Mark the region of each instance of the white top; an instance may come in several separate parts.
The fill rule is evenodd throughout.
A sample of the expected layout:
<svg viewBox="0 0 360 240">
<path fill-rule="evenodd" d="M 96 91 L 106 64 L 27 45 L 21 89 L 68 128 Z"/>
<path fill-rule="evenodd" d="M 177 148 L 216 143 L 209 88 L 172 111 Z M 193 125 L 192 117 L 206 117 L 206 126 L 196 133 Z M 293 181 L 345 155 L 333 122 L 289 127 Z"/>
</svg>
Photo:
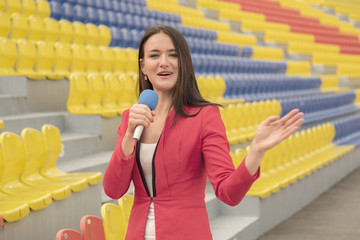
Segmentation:
<svg viewBox="0 0 360 240">
<path fill-rule="evenodd" d="M 148 188 L 151 196 L 153 196 L 152 179 L 152 161 L 153 157 L 156 147 L 156 143 L 152 144 L 149 144 L 141 143 L 140 150 L 140 160 L 142 168 L 146 182 Z M 152 201 L 149 208 L 149 209 L 145 230 L 145 240 L 155 240 L 155 219 L 154 206 Z"/>
</svg>

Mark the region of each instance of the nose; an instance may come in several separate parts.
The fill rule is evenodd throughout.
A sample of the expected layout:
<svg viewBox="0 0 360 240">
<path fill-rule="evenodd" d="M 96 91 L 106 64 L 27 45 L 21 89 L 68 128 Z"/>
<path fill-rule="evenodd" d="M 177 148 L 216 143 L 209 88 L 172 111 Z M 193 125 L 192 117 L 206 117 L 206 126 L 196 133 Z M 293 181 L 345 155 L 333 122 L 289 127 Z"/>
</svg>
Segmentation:
<svg viewBox="0 0 360 240">
<path fill-rule="evenodd" d="M 168 56 L 165 54 L 163 54 L 160 59 L 160 67 L 167 67 L 168 65 Z"/>
</svg>

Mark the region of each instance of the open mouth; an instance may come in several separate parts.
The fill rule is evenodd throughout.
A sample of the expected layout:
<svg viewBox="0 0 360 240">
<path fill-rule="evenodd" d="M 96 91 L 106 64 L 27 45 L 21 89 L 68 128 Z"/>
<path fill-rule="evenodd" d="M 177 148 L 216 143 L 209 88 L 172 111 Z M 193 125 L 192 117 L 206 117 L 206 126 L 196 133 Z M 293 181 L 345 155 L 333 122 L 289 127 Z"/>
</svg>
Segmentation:
<svg viewBox="0 0 360 240">
<path fill-rule="evenodd" d="M 161 76 L 169 76 L 173 74 L 170 72 L 161 72 L 156 75 Z"/>
</svg>

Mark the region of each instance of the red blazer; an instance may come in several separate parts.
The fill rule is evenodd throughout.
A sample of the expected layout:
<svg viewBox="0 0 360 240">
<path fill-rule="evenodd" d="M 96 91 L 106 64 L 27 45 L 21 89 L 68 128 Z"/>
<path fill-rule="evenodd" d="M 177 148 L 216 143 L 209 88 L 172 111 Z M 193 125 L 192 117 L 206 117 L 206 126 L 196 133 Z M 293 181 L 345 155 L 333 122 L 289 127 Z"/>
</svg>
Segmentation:
<svg viewBox="0 0 360 240">
<path fill-rule="evenodd" d="M 193 114 L 199 111 L 198 115 L 194 117 L 179 117 L 174 128 L 171 121 L 175 114 L 174 109 L 169 113 L 161 136 L 158 143 L 153 162 L 154 194 L 153 198 L 155 213 L 156 240 L 183 240 L 188 239 L 207 240 L 212 239 L 204 198 L 206 182 L 208 177 L 218 199 L 231 206 L 238 205 L 259 175 L 259 169 L 255 176 L 251 176 L 245 167 L 244 162 L 235 170 L 232 160 L 229 154 L 229 143 L 227 139 L 224 125 L 221 119 L 220 112 L 217 106 L 207 106 L 200 108 L 185 107 L 186 113 Z M 118 130 L 119 134 L 115 149 L 103 179 L 104 190 L 109 197 L 117 199 L 123 196 L 128 190 L 131 179 L 135 187 L 135 197 L 126 236 L 126 240 L 135 240 L 144 239 L 144 234 L 148 211 L 151 200 L 142 179 L 142 172 L 136 157 L 136 143 L 134 154 L 124 159 L 121 147 L 121 143 L 127 128 L 129 112 L 128 110 L 123 113 L 122 122 Z"/>
</svg>

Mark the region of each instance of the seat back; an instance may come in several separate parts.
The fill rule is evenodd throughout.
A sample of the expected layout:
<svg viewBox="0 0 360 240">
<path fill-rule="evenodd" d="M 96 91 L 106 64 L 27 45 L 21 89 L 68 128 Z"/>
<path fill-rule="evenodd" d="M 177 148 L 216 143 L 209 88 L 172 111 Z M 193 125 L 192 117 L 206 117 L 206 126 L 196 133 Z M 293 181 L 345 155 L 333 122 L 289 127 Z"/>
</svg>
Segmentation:
<svg viewBox="0 0 360 240">
<path fill-rule="evenodd" d="M 51 11 L 49 2 L 45 0 L 36 0 L 35 15 L 38 17 L 43 18 L 47 18 L 51 15 L 50 14 Z"/>
<path fill-rule="evenodd" d="M 89 88 L 89 94 L 86 99 L 85 102 L 85 107 L 90 110 L 93 111 L 98 111 L 100 112 L 103 107 L 102 106 L 102 100 L 105 94 L 105 89 L 103 79 L 101 74 L 95 73 L 89 73 L 87 77 L 88 84 Z"/>
<path fill-rule="evenodd" d="M 80 228 L 83 235 L 83 240 L 105 240 L 105 236 L 103 222 L 99 217 L 91 215 L 86 215 L 81 218 L 80 223 Z"/>
<path fill-rule="evenodd" d="M 71 229 L 62 229 L 58 231 L 56 235 L 56 240 L 82 240 L 82 236 L 81 233 L 75 230 Z"/>
<path fill-rule="evenodd" d="M 13 13 L 11 16 L 11 27 L 10 38 L 15 39 L 25 39 L 27 35 L 28 31 L 28 18 L 24 15 L 22 15 L 18 13 Z"/>
<path fill-rule="evenodd" d="M 106 240 L 115 240 L 124 239 L 126 234 L 125 223 L 125 221 L 122 213 L 120 207 L 114 204 L 110 203 L 106 203 L 101 206 L 101 215 L 103 219 L 103 223 L 105 236 Z"/>
<path fill-rule="evenodd" d="M 119 73 L 124 73 L 126 70 L 126 61 L 127 61 L 126 57 L 126 53 L 124 49 L 119 47 L 114 47 L 110 49 L 114 50 L 113 51 L 115 56 L 115 59 L 114 72 Z"/>
<path fill-rule="evenodd" d="M 3 173 L 0 179 L 0 184 L 2 188 L 6 190 L 11 189 L 17 186 L 19 182 L 19 177 L 23 171 L 25 164 L 25 158 L 26 160 L 25 153 L 23 143 L 21 138 L 17 134 L 10 132 L 3 132 L 0 136 L 0 145 L 2 146 L 3 166 Z"/>
<path fill-rule="evenodd" d="M 104 77 L 105 94 L 102 103 L 104 108 L 109 109 L 119 108 L 119 100 L 123 90 L 120 86 L 120 84 L 116 75 L 114 74 L 105 74 Z"/>
<path fill-rule="evenodd" d="M 74 34 L 72 43 L 83 45 L 88 37 L 87 32 L 87 30 L 85 26 L 82 22 L 76 21 L 73 24 L 73 32 Z"/>
<path fill-rule="evenodd" d="M 52 18 L 47 17 L 47 18 L 44 19 L 44 32 L 43 39 L 44 41 L 55 42 L 58 40 L 60 33 L 60 31 L 59 22 Z"/>
<path fill-rule="evenodd" d="M 6 3 L 6 12 L 10 14 L 15 13 L 19 13 L 21 9 L 21 0 L 7 0 Z"/>
<path fill-rule="evenodd" d="M 26 128 L 22 130 L 21 135 L 24 143 L 24 147 L 26 156 L 26 160 L 24 170 L 21 175 L 21 179 L 25 182 L 28 180 L 25 180 L 31 177 L 34 178 L 39 174 L 42 167 L 46 158 L 46 151 L 45 144 L 43 136 L 40 131 L 32 128 Z"/>
<path fill-rule="evenodd" d="M 0 37 L 0 56 L 1 54 L 0 63 L 0 75 L 11 75 L 15 73 L 14 68 L 16 62 L 17 56 L 17 52 L 16 43 L 14 40 Z"/>
<path fill-rule="evenodd" d="M 43 37 L 45 30 L 44 20 L 41 18 L 40 18 L 33 15 L 28 17 L 28 24 L 29 28 L 27 36 L 28 41 L 29 40 L 38 41 L 43 39 Z"/>
<path fill-rule="evenodd" d="M 75 114 L 79 114 L 84 113 L 85 109 L 85 101 L 87 97 L 89 94 L 89 89 L 87 81 L 86 76 L 85 74 L 77 73 L 73 73 L 75 74 L 71 74 L 69 79 L 70 81 L 70 88 L 69 95 L 67 103 L 67 108 L 70 113 Z"/>
<path fill-rule="evenodd" d="M 88 55 L 88 59 L 89 59 L 86 69 L 87 72 L 99 72 L 101 66 L 103 61 L 103 56 L 99 47 L 95 46 L 87 45 L 86 47 Z"/>
<path fill-rule="evenodd" d="M 33 42 L 22 39 L 18 40 L 17 41 L 17 51 L 18 49 L 17 59 L 15 67 L 17 72 L 20 74 L 26 75 L 33 74 L 34 72 L 34 66 L 36 61 L 37 55 L 37 53 L 35 45 Z"/>
<path fill-rule="evenodd" d="M 8 38 L 11 30 L 11 18 L 10 14 L 9 14 L 5 12 L 1 12 L 0 15 L 0 37 Z"/>
<path fill-rule="evenodd" d="M 90 45 L 97 46 L 100 38 L 100 34 L 99 30 L 97 26 L 91 23 L 88 23 L 85 25 L 87 33 L 87 38 L 86 38 L 84 43 L 87 45 Z"/>
<path fill-rule="evenodd" d="M 99 27 L 98 25 L 99 35 L 99 40 L 98 45 L 101 46 L 109 46 L 109 45 L 111 41 L 111 33 L 109 27 L 108 27 L 104 25 L 100 25 Z"/>
<path fill-rule="evenodd" d="M 46 124 L 42 126 L 41 131 L 44 137 L 45 146 L 46 150 L 46 157 L 43 164 L 42 168 L 40 170 L 41 173 L 45 173 L 50 169 L 55 169 L 56 167 L 56 163 L 60 154 L 62 150 L 62 145 L 60 131 L 58 128 L 50 124 Z"/>
<path fill-rule="evenodd" d="M 71 62 L 71 45 L 67 43 L 56 42 L 54 45 L 55 53 L 55 57 L 53 67 L 53 72 L 57 75 L 63 76 L 67 76 L 70 74 L 69 70 Z"/>
<path fill-rule="evenodd" d="M 123 197 L 118 200 L 118 203 L 121 209 L 122 213 L 124 217 L 125 225 L 126 230 L 128 226 L 128 223 L 130 216 L 134 200 L 134 198 L 132 195 L 126 194 Z"/>
<path fill-rule="evenodd" d="M 108 73 L 113 72 L 115 64 L 115 54 L 113 50 L 111 48 L 102 46 L 100 49 L 103 61 L 102 62 L 100 66 L 100 72 L 104 73 Z"/>
<path fill-rule="evenodd" d="M 47 76 L 52 75 L 54 74 L 52 69 L 55 59 L 54 43 L 51 42 L 39 41 L 36 43 L 37 51 L 37 57 L 35 67 L 35 71 L 39 74 L 45 75 Z"/>
<path fill-rule="evenodd" d="M 85 46 L 77 44 L 71 44 L 71 57 L 70 72 L 75 73 L 75 72 L 79 72 L 84 73 L 87 68 L 87 66 L 89 62 L 89 57 L 87 49 L 86 50 Z"/>
<path fill-rule="evenodd" d="M 22 15 L 29 16 L 33 15 L 35 12 L 36 5 L 34 0 L 22 0 L 21 13 Z"/>
<path fill-rule="evenodd" d="M 73 38 L 74 34 L 73 27 L 72 23 L 67 20 L 63 19 L 62 18 L 59 22 L 59 26 L 60 32 L 58 40 L 59 42 L 72 43 Z"/>
</svg>

